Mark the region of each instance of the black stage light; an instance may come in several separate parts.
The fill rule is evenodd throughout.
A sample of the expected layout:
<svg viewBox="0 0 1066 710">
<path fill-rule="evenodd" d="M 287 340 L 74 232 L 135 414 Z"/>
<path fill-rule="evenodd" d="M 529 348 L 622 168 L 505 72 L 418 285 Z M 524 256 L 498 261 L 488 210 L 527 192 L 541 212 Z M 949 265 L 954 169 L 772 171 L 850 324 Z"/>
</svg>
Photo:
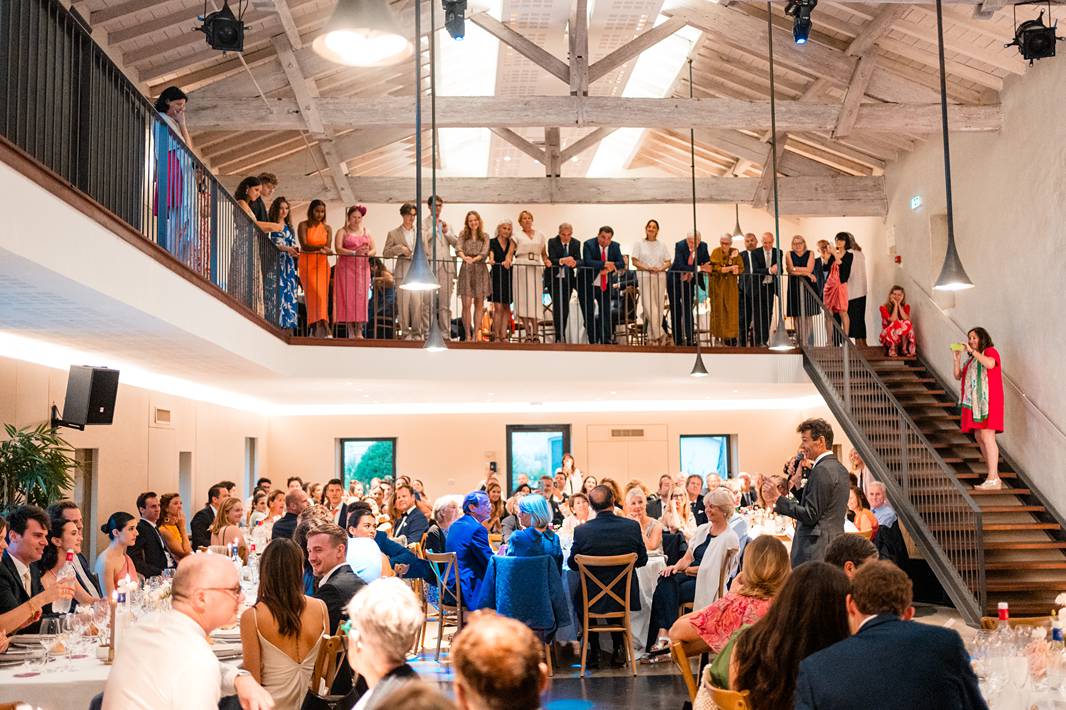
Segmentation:
<svg viewBox="0 0 1066 710">
<path fill-rule="evenodd" d="M 811 17 L 811 13 L 817 4 L 817 0 L 788 0 L 785 9 L 785 14 L 794 18 L 793 35 L 796 44 L 806 44 L 809 38 L 810 31 L 812 26 Z"/>
<path fill-rule="evenodd" d="M 445 26 L 450 36 L 456 40 L 462 40 L 465 36 L 465 14 L 467 7 L 467 0 L 442 0 L 442 4 L 445 14 Z"/>
<path fill-rule="evenodd" d="M 207 43 L 211 48 L 222 51 L 243 52 L 244 42 L 245 23 L 234 14 L 227 1 L 224 1 L 223 6 L 220 10 L 208 14 L 205 1 L 205 15 L 199 18 L 204 24 L 194 29 L 205 34 Z M 239 10 L 242 18 L 244 10 Z"/>
<path fill-rule="evenodd" d="M 1020 24 L 1015 20 L 1015 36 L 1013 41 L 1004 46 L 1016 46 L 1024 59 L 1029 61 L 1030 65 L 1036 60 L 1056 56 L 1056 42 L 1062 39 L 1056 36 L 1057 22 L 1047 27 L 1043 22 L 1044 11 L 1042 9 L 1038 18 L 1025 21 Z"/>
</svg>

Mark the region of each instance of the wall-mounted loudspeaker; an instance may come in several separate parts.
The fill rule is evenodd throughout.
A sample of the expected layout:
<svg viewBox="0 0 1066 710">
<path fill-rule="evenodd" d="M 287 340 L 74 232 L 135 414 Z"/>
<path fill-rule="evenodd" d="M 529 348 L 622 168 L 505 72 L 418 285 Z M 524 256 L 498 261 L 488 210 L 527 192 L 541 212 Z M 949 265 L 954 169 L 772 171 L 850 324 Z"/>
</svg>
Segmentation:
<svg viewBox="0 0 1066 710">
<path fill-rule="evenodd" d="M 52 428 L 64 426 L 81 430 L 87 425 L 103 425 L 112 423 L 119 379 L 119 371 L 107 368 L 84 366 L 71 366 L 68 378 L 65 401 L 62 416 L 53 405 L 52 412 Z"/>
</svg>

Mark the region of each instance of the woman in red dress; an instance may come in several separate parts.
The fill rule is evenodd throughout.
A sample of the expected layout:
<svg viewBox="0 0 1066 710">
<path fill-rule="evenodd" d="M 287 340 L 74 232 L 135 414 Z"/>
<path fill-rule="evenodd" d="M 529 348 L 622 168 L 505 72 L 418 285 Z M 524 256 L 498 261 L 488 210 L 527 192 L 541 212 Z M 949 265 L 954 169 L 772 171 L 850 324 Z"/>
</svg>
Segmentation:
<svg viewBox="0 0 1066 710">
<path fill-rule="evenodd" d="M 880 335 L 880 342 L 886 348 L 888 357 L 914 357 L 916 353 L 916 341 L 912 322 L 910 318 L 910 307 L 906 302 L 905 290 L 901 286 L 895 285 L 891 289 L 886 303 L 880 306 L 880 312 L 882 323 L 882 331 Z"/>
<path fill-rule="evenodd" d="M 995 437 L 996 433 L 1003 432 L 1004 406 L 1001 359 L 987 331 L 980 326 L 968 331 L 968 343 L 953 345 L 955 379 L 961 382 L 961 429 L 963 433 L 973 432 L 987 465 L 988 475 L 986 481 L 975 488 L 986 490 L 997 490 L 1003 487 L 998 471 L 999 452 Z M 963 350 L 970 355 L 965 363 L 961 362 Z"/>
</svg>

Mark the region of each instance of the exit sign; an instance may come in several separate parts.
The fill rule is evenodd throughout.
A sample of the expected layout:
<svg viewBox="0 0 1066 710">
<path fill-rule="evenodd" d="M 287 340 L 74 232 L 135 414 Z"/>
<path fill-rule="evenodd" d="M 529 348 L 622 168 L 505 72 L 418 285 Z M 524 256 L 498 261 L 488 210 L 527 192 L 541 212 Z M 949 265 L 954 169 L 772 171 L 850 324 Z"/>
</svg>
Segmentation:
<svg viewBox="0 0 1066 710">
<path fill-rule="evenodd" d="M 922 198 L 918 195 L 913 195 L 910 200 L 910 208 L 913 210 L 917 210 L 921 207 L 922 203 Z"/>
</svg>

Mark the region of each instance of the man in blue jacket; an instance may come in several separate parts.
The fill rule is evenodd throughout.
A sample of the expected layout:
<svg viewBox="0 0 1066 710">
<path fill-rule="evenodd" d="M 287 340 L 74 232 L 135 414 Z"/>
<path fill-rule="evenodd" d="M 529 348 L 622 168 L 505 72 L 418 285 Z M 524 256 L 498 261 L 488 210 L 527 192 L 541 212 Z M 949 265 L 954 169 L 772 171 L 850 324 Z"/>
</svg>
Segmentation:
<svg viewBox="0 0 1066 710">
<path fill-rule="evenodd" d="M 988 710 L 961 638 L 954 630 L 913 621 L 912 586 L 908 577 L 890 561 L 871 561 L 862 565 L 854 575 L 846 604 L 853 635 L 810 656 L 801 662 L 797 684 L 795 707 L 799 710 L 911 710 L 917 707 L 944 710 Z"/>
<path fill-rule="evenodd" d="M 480 590 L 488 564 L 493 552 L 489 544 L 487 530 L 482 523 L 491 516 L 491 506 L 487 494 L 481 490 L 468 493 L 463 502 L 462 509 L 464 515 L 455 521 L 448 530 L 445 551 L 456 553 L 462 602 L 466 608 L 475 608 L 480 597 Z"/>
</svg>

